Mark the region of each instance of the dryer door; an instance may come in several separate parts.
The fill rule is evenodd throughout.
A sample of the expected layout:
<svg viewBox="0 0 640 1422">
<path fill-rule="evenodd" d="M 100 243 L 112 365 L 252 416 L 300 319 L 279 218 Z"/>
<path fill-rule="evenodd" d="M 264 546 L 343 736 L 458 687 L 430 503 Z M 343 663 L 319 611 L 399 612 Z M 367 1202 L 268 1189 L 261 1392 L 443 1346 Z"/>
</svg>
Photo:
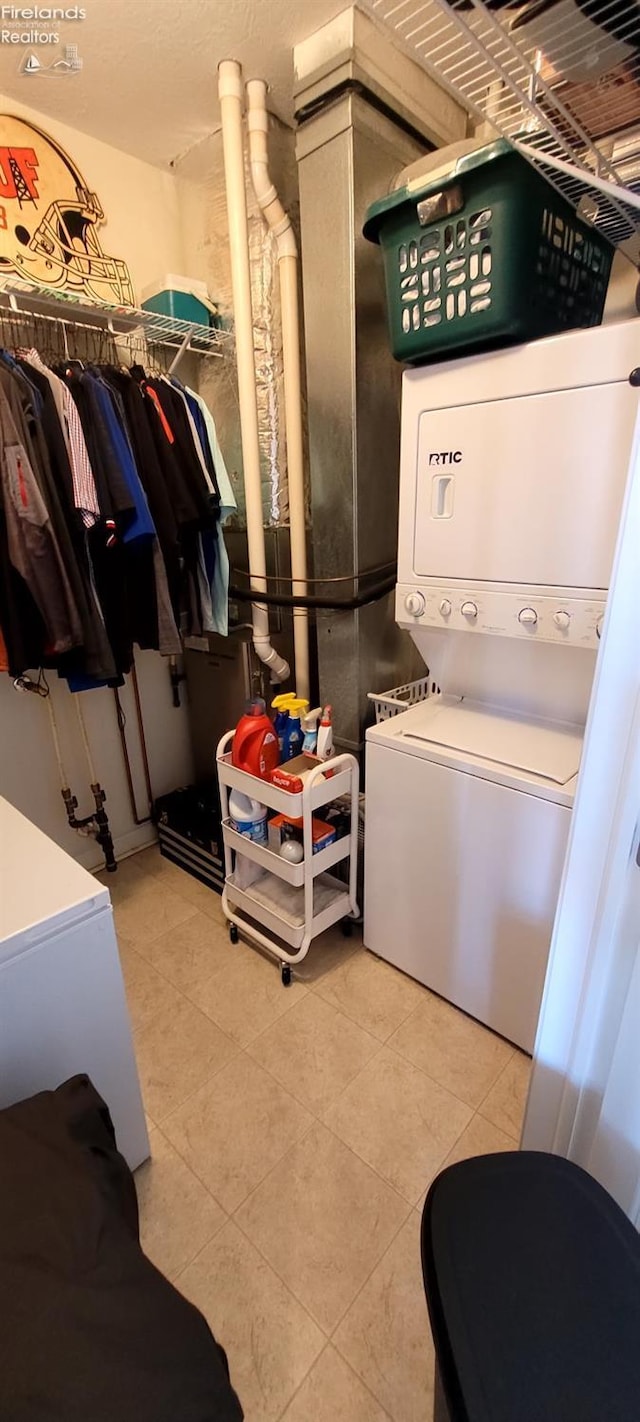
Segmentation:
<svg viewBox="0 0 640 1422">
<path fill-rule="evenodd" d="M 485 582 L 602 590 L 608 586 L 638 397 L 625 381 L 612 384 L 515 398 L 422 413 L 419 417 L 413 554 L 414 576 L 469 584 Z"/>
</svg>

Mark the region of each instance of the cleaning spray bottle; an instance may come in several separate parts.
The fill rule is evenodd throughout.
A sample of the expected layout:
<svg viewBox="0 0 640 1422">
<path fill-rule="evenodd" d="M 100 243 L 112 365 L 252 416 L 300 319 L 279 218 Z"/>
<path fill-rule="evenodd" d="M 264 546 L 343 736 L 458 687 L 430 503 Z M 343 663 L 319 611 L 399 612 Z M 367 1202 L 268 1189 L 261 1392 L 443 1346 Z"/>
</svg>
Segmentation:
<svg viewBox="0 0 640 1422">
<path fill-rule="evenodd" d="M 301 723 L 301 717 L 310 709 L 308 700 L 300 698 L 295 698 L 288 702 L 288 717 L 283 736 L 282 760 L 285 762 L 302 753 L 303 735 Z"/>
<path fill-rule="evenodd" d="M 303 753 L 316 754 L 318 734 L 318 722 L 323 709 L 319 707 L 310 711 L 303 717 L 302 726 L 304 732 L 303 747 Z"/>
<path fill-rule="evenodd" d="M 332 714 L 332 706 L 326 705 L 323 710 L 318 731 L 317 748 L 316 754 L 320 760 L 328 760 L 333 754 L 333 737 Z"/>
<path fill-rule="evenodd" d="M 289 717 L 289 703 L 295 700 L 296 696 L 295 692 L 291 691 L 286 693 L 281 693 L 274 698 L 271 704 L 272 709 L 275 713 L 274 725 L 274 729 L 278 742 L 281 758 L 283 755 L 284 736 Z"/>
</svg>

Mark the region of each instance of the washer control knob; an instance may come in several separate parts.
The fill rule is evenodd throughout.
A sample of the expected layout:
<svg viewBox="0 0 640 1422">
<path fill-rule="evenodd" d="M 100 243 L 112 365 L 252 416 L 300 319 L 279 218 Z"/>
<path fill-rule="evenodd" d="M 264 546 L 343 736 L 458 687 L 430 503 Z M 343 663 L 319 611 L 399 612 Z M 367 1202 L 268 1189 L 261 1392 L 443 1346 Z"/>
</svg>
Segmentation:
<svg viewBox="0 0 640 1422">
<path fill-rule="evenodd" d="M 532 627 L 537 624 L 538 618 L 536 610 L 530 607 L 525 607 L 519 612 L 518 619 L 521 624 Z"/>
<path fill-rule="evenodd" d="M 425 612 L 425 599 L 422 593 L 416 591 L 408 594 L 405 598 L 405 607 L 408 613 L 414 617 L 419 617 Z"/>
<path fill-rule="evenodd" d="M 604 616 L 600 615 L 597 619 L 595 627 L 597 639 L 601 638 L 604 620 Z"/>
<path fill-rule="evenodd" d="M 452 609 L 451 601 L 445 597 L 440 601 L 439 610 L 442 616 L 446 618 L 450 616 Z"/>
<path fill-rule="evenodd" d="M 478 614 L 478 609 L 476 604 L 471 601 L 465 601 L 461 607 L 461 611 L 462 615 L 471 621 L 475 620 Z"/>
<path fill-rule="evenodd" d="M 557 628 L 565 632 L 570 626 L 570 614 L 563 610 L 558 610 L 554 615 L 554 622 Z"/>
</svg>

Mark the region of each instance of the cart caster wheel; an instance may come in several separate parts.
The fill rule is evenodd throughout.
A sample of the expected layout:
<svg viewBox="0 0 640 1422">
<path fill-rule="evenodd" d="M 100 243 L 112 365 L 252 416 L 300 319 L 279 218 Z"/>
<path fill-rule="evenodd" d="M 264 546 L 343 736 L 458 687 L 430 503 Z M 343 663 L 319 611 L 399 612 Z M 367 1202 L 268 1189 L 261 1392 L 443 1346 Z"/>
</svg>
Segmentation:
<svg viewBox="0 0 640 1422">
<path fill-rule="evenodd" d="M 353 927 L 353 923 L 350 918 L 346 918 L 341 921 L 341 927 L 342 933 L 345 938 L 350 938 L 352 935 Z"/>
<path fill-rule="evenodd" d="M 282 983 L 285 987 L 291 985 L 291 967 L 289 963 L 283 961 L 281 971 Z"/>
<path fill-rule="evenodd" d="M 232 922 L 229 926 L 229 937 L 232 944 L 237 944 L 239 940 L 239 934 L 237 925 Z"/>
</svg>

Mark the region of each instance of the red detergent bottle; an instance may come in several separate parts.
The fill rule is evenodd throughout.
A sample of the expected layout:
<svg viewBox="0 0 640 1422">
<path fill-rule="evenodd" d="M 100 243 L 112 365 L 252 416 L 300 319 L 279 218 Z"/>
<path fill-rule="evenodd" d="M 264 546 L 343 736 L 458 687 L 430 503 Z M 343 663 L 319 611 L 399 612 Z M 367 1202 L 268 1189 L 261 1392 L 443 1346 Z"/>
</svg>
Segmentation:
<svg viewBox="0 0 640 1422">
<path fill-rule="evenodd" d="M 267 714 L 264 700 L 258 697 L 248 702 L 245 713 L 241 718 L 237 726 L 232 745 L 232 764 L 238 768 L 260 778 L 268 779 L 272 770 L 280 763 L 280 752 L 277 738 L 273 724 Z"/>
</svg>

